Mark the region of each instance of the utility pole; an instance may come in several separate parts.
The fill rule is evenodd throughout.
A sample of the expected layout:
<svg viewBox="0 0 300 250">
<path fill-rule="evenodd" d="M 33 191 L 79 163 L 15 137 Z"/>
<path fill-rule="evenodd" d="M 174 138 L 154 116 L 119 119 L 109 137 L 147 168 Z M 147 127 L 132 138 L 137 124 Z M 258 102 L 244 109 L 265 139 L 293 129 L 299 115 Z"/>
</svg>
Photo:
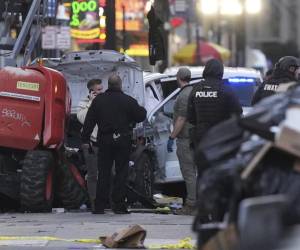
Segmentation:
<svg viewBox="0 0 300 250">
<path fill-rule="evenodd" d="M 105 49 L 116 50 L 116 17 L 115 0 L 109 0 L 108 2 L 107 0 L 106 11 L 107 20 L 106 25 L 106 41 L 104 47 Z"/>
</svg>

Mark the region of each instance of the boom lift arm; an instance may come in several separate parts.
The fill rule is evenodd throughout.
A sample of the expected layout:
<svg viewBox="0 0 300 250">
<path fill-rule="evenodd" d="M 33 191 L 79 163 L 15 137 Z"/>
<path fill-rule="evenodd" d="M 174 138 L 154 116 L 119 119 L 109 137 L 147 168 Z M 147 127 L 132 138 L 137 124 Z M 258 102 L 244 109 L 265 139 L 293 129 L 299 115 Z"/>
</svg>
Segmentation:
<svg viewBox="0 0 300 250">
<path fill-rule="evenodd" d="M 0 49 L 5 49 L 5 53 L 0 53 L 0 67 L 7 66 L 17 66 L 17 58 L 23 47 L 24 49 L 24 56 L 22 62 L 20 66 L 26 65 L 32 54 L 41 35 L 41 19 L 45 16 L 47 5 L 47 0 L 32 0 L 27 14 L 25 19 L 22 24 L 22 27 L 18 36 L 16 40 L 12 41 L 9 37 L 9 33 L 13 24 L 20 13 L 25 14 L 22 9 L 23 3 L 24 5 L 24 0 L 11 1 L 7 0 L 5 2 L 5 9 L 3 15 L 5 19 L 5 26 L 1 35 L 0 45 Z M 26 39 L 30 34 L 30 38 L 25 46 Z"/>
</svg>

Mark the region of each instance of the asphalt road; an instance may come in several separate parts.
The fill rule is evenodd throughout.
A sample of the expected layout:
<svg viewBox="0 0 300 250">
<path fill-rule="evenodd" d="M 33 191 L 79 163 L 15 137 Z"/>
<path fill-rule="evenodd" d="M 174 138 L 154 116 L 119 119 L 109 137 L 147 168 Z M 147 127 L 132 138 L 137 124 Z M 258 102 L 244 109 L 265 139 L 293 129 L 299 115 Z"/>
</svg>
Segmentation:
<svg viewBox="0 0 300 250">
<path fill-rule="evenodd" d="M 144 213 L 134 213 L 127 215 L 117 215 L 110 213 L 103 215 L 96 215 L 86 212 L 75 212 L 73 213 L 59 213 L 37 214 L 22 214 L 12 213 L 0 214 L 0 249 L 95 249 L 103 249 L 104 247 L 98 243 L 81 243 L 75 242 L 72 240 L 85 239 L 97 240 L 101 236 L 109 235 L 132 224 L 138 224 L 145 228 L 147 233 L 145 244 L 147 246 L 170 243 L 176 243 L 181 239 L 188 237 L 192 238 L 193 245 L 196 237 L 191 228 L 193 217 L 189 216 L 167 215 Z M 52 239 L 48 237 L 54 237 L 57 239 Z M 16 235 L 16 238 L 11 237 Z"/>
</svg>

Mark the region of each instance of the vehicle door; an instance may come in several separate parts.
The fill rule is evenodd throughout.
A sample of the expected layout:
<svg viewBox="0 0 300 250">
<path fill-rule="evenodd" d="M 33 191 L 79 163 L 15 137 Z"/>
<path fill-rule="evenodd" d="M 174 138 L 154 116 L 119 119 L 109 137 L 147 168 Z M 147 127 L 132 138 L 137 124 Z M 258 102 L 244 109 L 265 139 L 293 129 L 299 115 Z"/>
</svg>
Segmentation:
<svg viewBox="0 0 300 250">
<path fill-rule="evenodd" d="M 174 143 L 173 152 L 167 152 L 167 143 L 170 133 L 173 129 L 173 111 L 175 102 L 177 97 L 180 92 L 180 88 L 178 88 L 176 78 L 171 78 L 160 79 L 160 82 L 156 82 L 157 88 L 161 88 L 164 99 L 156 108 L 152 110 L 148 116 L 149 122 L 157 133 L 154 139 L 154 143 L 158 159 L 160 179 L 160 182 L 172 182 L 183 181 L 178 160 L 176 153 L 176 143 Z M 195 80 L 190 82 L 192 83 L 199 82 L 199 80 Z"/>
<path fill-rule="evenodd" d="M 163 100 L 164 99 L 162 93 L 158 87 L 157 86 L 156 82 L 159 82 L 161 79 L 169 77 L 167 75 L 158 73 L 147 73 L 149 74 L 144 74 L 143 81 L 144 81 L 145 89 L 145 108 L 147 111 L 147 117 L 151 112 L 151 111 L 155 109 Z"/>
</svg>

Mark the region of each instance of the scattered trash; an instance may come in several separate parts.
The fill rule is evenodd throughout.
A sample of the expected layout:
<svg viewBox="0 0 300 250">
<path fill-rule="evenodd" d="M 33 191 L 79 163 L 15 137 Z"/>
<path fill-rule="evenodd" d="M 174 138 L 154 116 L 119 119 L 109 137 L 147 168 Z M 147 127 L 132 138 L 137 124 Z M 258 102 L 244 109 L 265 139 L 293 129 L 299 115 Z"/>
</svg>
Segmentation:
<svg viewBox="0 0 300 250">
<path fill-rule="evenodd" d="M 160 194 L 155 194 L 153 197 L 157 204 L 161 206 L 167 206 L 174 209 L 178 209 L 182 208 L 183 203 L 183 199 L 179 197 L 172 197 Z"/>
<path fill-rule="evenodd" d="M 114 233 L 110 236 L 105 236 L 100 238 L 102 245 L 108 248 L 145 248 L 144 243 L 144 242 L 146 235 L 146 230 L 139 225 L 131 225 L 126 228 Z"/>
<path fill-rule="evenodd" d="M 171 213 L 173 211 L 168 207 L 159 207 L 155 209 L 155 211 L 156 213 L 167 214 Z"/>
<path fill-rule="evenodd" d="M 177 243 L 173 244 L 154 244 L 149 246 L 148 248 L 151 249 L 192 249 L 190 250 L 195 249 L 195 247 L 192 243 L 192 239 L 189 237 L 188 237 L 181 240 Z"/>
<path fill-rule="evenodd" d="M 63 208 L 52 208 L 52 213 L 64 213 L 65 211 L 65 209 Z"/>
<path fill-rule="evenodd" d="M 173 209 L 177 210 L 182 208 L 183 207 L 182 204 L 174 203 L 175 204 L 170 204 L 170 206 L 168 206 L 172 209 Z"/>
</svg>

